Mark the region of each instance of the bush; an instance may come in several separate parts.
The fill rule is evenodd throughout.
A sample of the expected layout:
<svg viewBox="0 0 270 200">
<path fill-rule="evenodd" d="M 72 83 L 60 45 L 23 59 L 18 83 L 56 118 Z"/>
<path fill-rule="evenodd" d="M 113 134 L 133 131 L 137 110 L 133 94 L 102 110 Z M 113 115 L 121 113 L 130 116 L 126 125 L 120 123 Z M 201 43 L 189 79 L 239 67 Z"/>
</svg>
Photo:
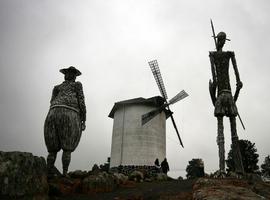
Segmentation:
<svg viewBox="0 0 270 200">
<path fill-rule="evenodd" d="M 200 177 L 203 177 L 204 175 L 204 164 L 202 159 L 192 159 L 189 163 L 187 167 L 186 168 L 187 175 L 185 176 L 189 179 Z"/>
<path fill-rule="evenodd" d="M 268 154 L 267 158 L 266 156 L 264 162 L 261 166 L 262 171 L 261 169 L 261 171 L 263 176 L 268 177 L 270 178 L 270 157 Z"/>
<path fill-rule="evenodd" d="M 259 166 L 257 164 L 259 155 L 255 152 L 257 152 L 257 150 L 255 146 L 255 143 L 251 143 L 250 141 L 246 140 L 239 140 L 239 146 L 242 157 L 242 161 L 245 173 L 258 173 Z M 232 145 L 231 144 L 231 149 L 228 154 L 228 159 L 226 160 L 227 166 L 227 171 L 230 172 L 235 171 L 235 165 L 233 159 Z"/>
</svg>

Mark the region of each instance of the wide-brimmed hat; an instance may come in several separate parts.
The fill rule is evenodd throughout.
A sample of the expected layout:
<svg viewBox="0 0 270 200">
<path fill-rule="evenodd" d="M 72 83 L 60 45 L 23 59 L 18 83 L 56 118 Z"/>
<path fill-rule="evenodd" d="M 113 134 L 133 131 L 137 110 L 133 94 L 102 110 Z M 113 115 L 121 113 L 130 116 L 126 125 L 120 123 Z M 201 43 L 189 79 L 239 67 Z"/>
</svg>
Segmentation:
<svg viewBox="0 0 270 200">
<path fill-rule="evenodd" d="M 61 73 L 66 74 L 67 72 L 71 72 L 75 74 L 76 76 L 80 76 L 81 74 L 81 72 L 79 70 L 72 66 L 68 67 L 70 68 L 64 68 L 59 70 Z"/>
<path fill-rule="evenodd" d="M 222 32 L 219 32 L 215 38 L 218 38 L 216 39 L 221 38 L 225 38 L 225 40 L 230 41 L 232 40 L 228 39 L 225 32 L 221 31 Z"/>
</svg>

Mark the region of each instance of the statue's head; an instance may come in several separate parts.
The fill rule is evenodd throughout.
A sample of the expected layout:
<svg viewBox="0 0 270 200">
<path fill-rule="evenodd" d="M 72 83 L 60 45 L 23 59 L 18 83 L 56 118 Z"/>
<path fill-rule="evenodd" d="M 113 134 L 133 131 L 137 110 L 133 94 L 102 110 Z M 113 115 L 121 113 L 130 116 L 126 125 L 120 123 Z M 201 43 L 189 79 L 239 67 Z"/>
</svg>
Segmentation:
<svg viewBox="0 0 270 200">
<path fill-rule="evenodd" d="M 217 48 L 218 50 L 222 49 L 227 39 L 229 42 L 230 40 L 226 38 L 226 33 L 224 32 L 219 32 L 216 37 L 217 39 Z"/>
<path fill-rule="evenodd" d="M 71 81 L 75 81 L 76 77 L 81 75 L 81 72 L 79 70 L 72 66 L 68 67 L 70 68 L 64 68 L 59 71 L 65 75 L 65 80 Z"/>
</svg>

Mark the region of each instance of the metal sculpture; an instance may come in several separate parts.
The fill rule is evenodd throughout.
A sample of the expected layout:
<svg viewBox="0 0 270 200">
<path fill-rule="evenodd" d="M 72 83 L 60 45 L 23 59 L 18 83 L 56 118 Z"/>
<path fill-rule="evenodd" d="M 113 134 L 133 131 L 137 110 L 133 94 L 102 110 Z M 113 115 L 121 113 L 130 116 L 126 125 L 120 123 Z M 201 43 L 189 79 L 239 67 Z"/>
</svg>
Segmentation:
<svg viewBox="0 0 270 200">
<path fill-rule="evenodd" d="M 241 154 L 239 148 L 237 131 L 236 126 L 236 117 L 238 116 L 242 124 L 244 129 L 245 128 L 240 117 L 235 103 L 237 100 L 240 90 L 243 85 L 241 81 L 236 62 L 235 55 L 233 51 L 223 51 L 222 49 L 226 41 L 230 41 L 226 36 L 225 32 L 220 32 L 216 37 L 212 20 L 211 19 L 211 25 L 216 48 L 216 51 L 209 52 L 210 62 L 211 64 L 212 80 L 209 81 L 209 89 L 212 102 L 215 107 L 214 115 L 217 117 L 218 125 L 218 131 L 217 142 L 219 150 L 219 168 L 221 175 L 225 173 L 225 158 L 224 135 L 223 116 L 229 117 L 230 121 L 232 142 L 233 156 L 234 161 L 235 165 L 235 171 L 238 173 L 244 173 Z M 236 86 L 236 91 L 234 96 L 232 96 L 229 75 L 229 62 L 231 59 L 233 67 L 235 74 L 237 83 Z"/>
<path fill-rule="evenodd" d="M 167 111 L 169 111 L 172 122 L 177 134 L 179 140 L 182 147 L 184 147 L 180 136 L 179 132 L 172 114 L 174 113 L 171 111 L 169 106 L 183 99 L 189 95 L 183 90 L 180 92 L 174 97 L 171 100 L 167 101 L 168 97 L 161 74 L 157 61 L 158 60 L 154 60 L 149 62 L 149 65 L 154 76 L 155 80 L 157 84 L 161 94 L 165 101 L 165 103 L 159 108 L 142 115 L 142 125 L 146 124 L 146 123 L 152 119 L 160 113 L 165 109 L 167 109 Z"/>
<path fill-rule="evenodd" d="M 81 134 L 85 129 L 86 113 L 86 109 L 82 85 L 80 82 L 74 82 L 77 76 L 81 75 L 81 72 L 74 67 L 71 67 L 63 69 L 59 71 L 65 75 L 65 81 L 61 84 L 54 87 L 50 103 L 50 109 L 45 121 L 44 128 L 44 132 L 45 142 L 47 147 L 48 153 L 47 159 L 48 175 L 51 176 L 55 176 L 54 165 L 58 151 L 63 150 L 62 159 L 63 171 L 63 175 L 67 177 L 68 168 L 71 158 L 71 154 L 76 148 L 80 140 Z"/>
</svg>

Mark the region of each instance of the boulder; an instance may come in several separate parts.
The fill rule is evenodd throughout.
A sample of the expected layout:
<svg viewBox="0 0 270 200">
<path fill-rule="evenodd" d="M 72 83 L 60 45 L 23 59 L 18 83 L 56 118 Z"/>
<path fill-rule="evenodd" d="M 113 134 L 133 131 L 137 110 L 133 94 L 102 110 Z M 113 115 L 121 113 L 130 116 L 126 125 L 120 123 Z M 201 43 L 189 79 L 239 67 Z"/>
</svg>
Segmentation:
<svg viewBox="0 0 270 200">
<path fill-rule="evenodd" d="M 145 178 L 144 181 L 147 182 L 151 182 L 155 181 L 155 178 L 153 177 L 149 177 L 151 178 Z"/>
<path fill-rule="evenodd" d="M 48 180 L 49 184 L 49 196 L 64 196 L 80 193 L 82 189 L 81 188 L 81 179 L 75 179 L 64 177 L 56 177 Z"/>
<path fill-rule="evenodd" d="M 219 179 L 201 178 L 196 181 L 196 182 L 193 187 L 193 200 L 225 200 L 229 199 L 248 200 L 257 200 L 262 199 L 262 195 L 260 195 L 252 189 L 253 188 L 249 185 L 247 180 L 239 179 L 227 178 Z"/>
<path fill-rule="evenodd" d="M 132 172 L 129 176 L 129 180 L 137 181 L 138 182 L 142 182 L 144 178 L 144 176 L 142 172 L 136 170 Z"/>
<path fill-rule="evenodd" d="M 257 194 L 265 198 L 266 199 L 270 199 L 270 183 L 265 183 L 260 181 L 258 182 L 257 182 L 253 185 L 252 190 Z"/>
<path fill-rule="evenodd" d="M 270 177 L 266 176 L 262 176 L 262 181 L 267 182 L 265 183 L 270 183 Z"/>
<path fill-rule="evenodd" d="M 120 184 L 125 185 L 126 184 L 128 180 L 128 176 L 123 175 L 125 174 L 118 173 L 114 173 L 113 176 L 115 177 L 117 184 Z"/>
<path fill-rule="evenodd" d="M 168 176 L 166 174 L 162 173 L 158 173 L 156 177 L 156 180 L 159 181 L 167 181 L 168 180 Z"/>
<path fill-rule="evenodd" d="M 58 177 L 62 177 L 62 173 L 54 166 L 53 167 L 50 172 L 50 174 L 47 168 L 47 175 L 49 179 L 52 178 Z"/>
<path fill-rule="evenodd" d="M 229 172 L 229 174 L 227 174 L 225 173 L 227 172 L 218 170 L 216 171 L 212 174 L 211 173 L 210 178 L 224 178 L 228 176 L 232 178 L 237 178 L 237 174 L 233 172 Z"/>
<path fill-rule="evenodd" d="M 5 198 L 13 198 L 17 199 L 19 198 L 42 199 L 47 199 L 48 197 L 47 169 L 45 159 L 42 157 L 33 156 L 31 153 L 21 152 L 4 152 L 0 151 L 0 199 Z"/>
<path fill-rule="evenodd" d="M 87 177 L 88 173 L 87 171 L 77 170 L 70 172 L 67 174 L 72 178 L 80 178 L 81 179 Z"/>
<path fill-rule="evenodd" d="M 109 192 L 116 188 L 117 184 L 116 182 L 117 182 L 116 178 L 112 175 L 105 172 L 100 172 L 99 174 L 95 175 L 90 175 L 83 179 L 82 184 L 82 192 L 88 194 L 100 192 Z"/>
</svg>

